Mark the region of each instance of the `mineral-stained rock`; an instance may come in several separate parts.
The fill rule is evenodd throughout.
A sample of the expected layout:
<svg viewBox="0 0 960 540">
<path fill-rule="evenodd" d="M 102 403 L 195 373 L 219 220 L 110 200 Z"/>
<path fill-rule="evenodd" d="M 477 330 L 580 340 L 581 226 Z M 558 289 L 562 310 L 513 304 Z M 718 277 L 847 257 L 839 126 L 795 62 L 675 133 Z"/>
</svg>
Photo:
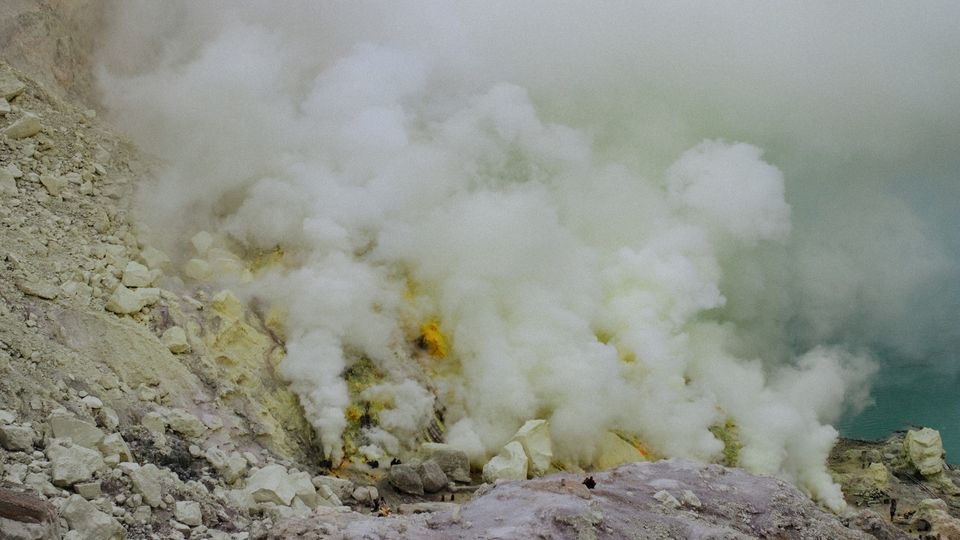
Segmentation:
<svg viewBox="0 0 960 540">
<path fill-rule="evenodd" d="M 126 536 L 125 531 L 119 522 L 107 514 L 99 510 L 91 503 L 79 495 L 72 495 L 61 510 L 61 515 L 67 522 L 72 531 L 78 531 L 80 540 L 123 540 Z"/>
<path fill-rule="evenodd" d="M 446 444 L 436 443 L 423 443 L 420 448 L 420 456 L 425 460 L 433 460 L 438 464 L 449 479 L 458 482 L 471 482 L 469 460 L 466 453 L 451 446 Z"/>
<path fill-rule="evenodd" d="M 483 477 L 486 482 L 495 482 L 498 480 L 523 480 L 527 478 L 528 464 L 528 459 L 521 444 L 515 441 L 512 441 L 504 446 L 500 453 L 485 464 L 483 468 Z"/>
<path fill-rule="evenodd" d="M 944 452 L 940 435 L 938 431 L 928 428 L 923 428 L 919 430 L 910 430 L 905 437 L 903 447 L 908 461 L 924 476 L 932 476 L 944 471 Z"/>
<path fill-rule="evenodd" d="M 424 489 L 422 479 L 415 466 L 407 464 L 399 464 L 391 466 L 388 475 L 388 481 L 394 488 L 401 492 L 416 495 L 423 495 Z"/>
</svg>

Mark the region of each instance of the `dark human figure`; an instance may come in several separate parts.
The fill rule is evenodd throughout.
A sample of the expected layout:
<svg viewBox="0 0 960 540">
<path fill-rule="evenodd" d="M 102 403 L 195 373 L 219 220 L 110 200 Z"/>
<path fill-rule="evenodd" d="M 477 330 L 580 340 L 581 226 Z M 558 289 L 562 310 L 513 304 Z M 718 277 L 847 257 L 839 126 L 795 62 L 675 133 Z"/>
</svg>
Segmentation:
<svg viewBox="0 0 960 540">
<path fill-rule="evenodd" d="M 890 508 L 889 510 L 891 523 L 894 519 L 896 514 L 897 506 L 897 500 L 893 498 L 891 498 L 890 503 Z"/>
</svg>

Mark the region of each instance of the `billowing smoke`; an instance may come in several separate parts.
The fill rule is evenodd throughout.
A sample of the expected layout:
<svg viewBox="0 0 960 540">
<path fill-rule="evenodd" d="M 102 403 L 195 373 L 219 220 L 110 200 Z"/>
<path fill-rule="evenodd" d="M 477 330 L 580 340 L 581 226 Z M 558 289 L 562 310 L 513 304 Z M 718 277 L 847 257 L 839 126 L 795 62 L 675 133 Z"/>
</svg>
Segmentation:
<svg viewBox="0 0 960 540">
<path fill-rule="evenodd" d="M 740 463 L 753 471 L 787 476 L 831 507 L 843 503 L 823 464 L 837 433 L 828 423 L 867 400 L 871 347 L 914 358 L 957 345 L 957 325 L 943 319 L 956 295 L 956 239 L 940 233 L 959 194 L 950 163 L 960 127 L 957 8 L 946 5 L 820 5 L 534 2 L 119 2 L 102 57 L 103 100 L 113 120 L 166 163 L 154 184 L 141 186 L 140 214 L 171 247 L 201 229 L 216 231 L 250 252 L 284 249 L 284 263 L 248 284 L 246 294 L 285 307 L 288 355 L 281 365 L 330 457 L 339 458 L 350 397 L 342 372 L 361 356 L 392 376 L 366 393 L 392 405 L 369 435 L 368 454 L 399 452 L 431 421 L 436 394 L 446 409 L 447 440 L 480 461 L 498 449 L 526 419 L 548 417 L 559 460 L 589 465 L 604 431 L 634 432 L 657 454 L 715 460 L 724 446 L 708 429 L 732 418 L 744 444 Z M 407 376 L 397 353 L 415 338 L 423 321 L 437 321 L 451 354 L 432 361 L 430 382 Z M 918 213 L 918 204 L 932 201 L 937 221 Z"/>
</svg>

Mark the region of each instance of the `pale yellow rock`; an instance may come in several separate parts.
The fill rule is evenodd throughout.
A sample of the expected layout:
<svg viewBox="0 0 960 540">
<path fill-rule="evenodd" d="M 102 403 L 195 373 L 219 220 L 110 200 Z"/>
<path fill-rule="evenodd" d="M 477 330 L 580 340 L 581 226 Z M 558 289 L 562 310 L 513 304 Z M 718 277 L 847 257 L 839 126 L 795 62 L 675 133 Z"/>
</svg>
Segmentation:
<svg viewBox="0 0 960 540">
<path fill-rule="evenodd" d="M 191 347 L 187 339 L 186 332 L 180 327 L 175 326 L 166 330 L 161 337 L 161 340 L 166 347 L 173 353 L 177 354 L 186 353 L 191 351 Z"/>
<path fill-rule="evenodd" d="M 4 195 L 13 196 L 18 194 L 18 189 L 14 175 L 6 169 L 0 169 L 0 194 Z"/>
<path fill-rule="evenodd" d="M 17 288 L 26 295 L 34 296 L 49 300 L 56 299 L 59 295 L 60 289 L 54 285 L 41 281 L 20 279 L 16 281 Z"/>
<path fill-rule="evenodd" d="M 887 485 L 888 479 L 888 471 L 882 463 L 871 463 L 867 469 L 866 477 L 870 479 L 878 488 L 882 488 Z"/>
<path fill-rule="evenodd" d="M 67 185 L 67 181 L 61 176 L 49 174 L 40 175 L 40 182 L 51 196 L 58 196 Z"/>
<path fill-rule="evenodd" d="M 191 278 L 198 281 L 206 281 L 210 280 L 213 274 L 212 270 L 208 262 L 202 259 L 190 259 L 186 264 L 184 268 L 184 273 Z"/>
<path fill-rule="evenodd" d="M 231 291 L 225 289 L 215 294 L 211 300 L 211 306 L 214 312 L 219 316 L 223 318 L 235 321 L 243 319 L 244 309 L 242 303 L 236 295 Z"/>
<path fill-rule="evenodd" d="M 528 459 L 528 475 L 533 476 L 539 476 L 545 474 L 550 467 L 553 460 L 552 446 L 548 422 L 542 419 L 528 420 L 516 433 L 512 439 L 520 443 Z"/>
<path fill-rule="evenodd" d="M 24 113 L 22 117 L 6 128 L 3 133 L 8 137 L 12 139 L 20 139 L 34 136 L 41 131 L 42 127 L 38 117 L 29 113 Z"/>
<path fill-rule="evenodd" d="M 932 476 L 944 471 L 944 452 L 940 435 L 938 431 L 928 428 L 908 431 L 904 439 L 903 448 L 908 461 L 924 476 Z"/>
<path fill-rule="evenodd" d="M 594 461 L 593 466 L 599 470 L 604 470 L 619 466 L 624 464 L 647 460 L 643 454 L 636 448 L 612 432 L 605 432 L 600 441 L 598 452 L 598 456 Z"/>
<path fill-rule="evenodd" d="M 4 98 L 0 98 L 0 115 L 5 115 L 11 112 L 11 107 L 8 101 Z"/>
<path fill-rule="evenodd" d="M 500 453 L 485 464 L 483 468 L 483 475 L 484 481 L 492 483 L 498 480 L 524 480 L 527 478 L 528 464 L 528 459 L 521 444 L 515 441 L 511 441 L 501 449 Z"/>
<path fill-rule="evenodd" d="M 147 267 L 134 261 L 129 261 L 123 271 L 122 280 L 122 284 L 127 287 L 149 287 L 152 282 L 153 276 Z"/>
<path fill-rule="evenodd" d="M 186 436 L 196 438 L 201 437 L 206 431 L 206 426 L 194 415 L 183 409 L 176 408 L 168 410 L 164 414 L 164 419 L 171 430 Z"/>
<path fill-rule="evenodd" d="M 159 289 L 153 288 L 140 288 L 133 290 L 129 289 L 123 285 L 119 285 L 114 291 L 106 304 L 105 308 L 109 311 L 119 314 L 131 314 L 139 311 L 144 307 L 155 304 L 160 298 L 160 293 Z"/>
<path fill-rule="evenodd" d="M 140 252 L 140 259 L 142 263 L 152 270 L 162 270 L 167 268 L 171 263 L 170 259 L 163 251 L 151 246 L 147 246 Z"/>
</svg>

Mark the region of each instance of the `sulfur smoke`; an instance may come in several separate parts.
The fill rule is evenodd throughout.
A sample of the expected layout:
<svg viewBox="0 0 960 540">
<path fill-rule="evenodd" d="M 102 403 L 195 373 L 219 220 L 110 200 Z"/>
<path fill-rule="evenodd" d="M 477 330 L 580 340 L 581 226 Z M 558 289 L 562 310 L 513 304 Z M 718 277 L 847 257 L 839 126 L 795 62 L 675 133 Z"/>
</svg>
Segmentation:
<svg viewBox="0 0 960 540">
<path fill-rule="evenodd" d="M 941 232 L 957 221 L 947 201 L 958 198 L 950 146 L 960 132 L 960 72 L 955 65 L 957 8 L 946 4 L 868 6 L 656 3 L 497 2 L 163 2 L 118 2 L 102 54 L 101 96 L 113 119 L 166 164 L 155 183 L 141 186 L 141 213 L 168 246 L 182 245 L 198 229 L 217 231 L 251 251 L 284 248 L 285 263 L 246 286 L 247 296 L 285 305 L 288 355 L 281 365 L 330 457 L 339 458 L 349 396 L 342 372 L 363 355 L 392 377 L 367 392 L 394 405 L 367 435 L 375 450 L 397 454 L 431 421 L 436 395 L 446 409 L 447 439 L 480 462 L 498 449 L 526 419 L 548 418 L 559 459 L 589 465 L 606 430 L 633 432 L 658 454 L 716 460 L 724 446 L 709 429 L 732 418 L 744 444 L 740 463 L 751 471 L 785 476 L 832 508 L 843 503 L 823 464 L 838 433 L 830 426 L 844 411 L 867 403 L 873 351 L 894 351 L 899 358 L 924 358 L 957 344 L 957 325 L 944 317 L 956 295 L 957 239 Z M 428 384 L 405 375 L 401 351 L 427 320 L 438 321 L 451 349 Z"/>
</svg>

